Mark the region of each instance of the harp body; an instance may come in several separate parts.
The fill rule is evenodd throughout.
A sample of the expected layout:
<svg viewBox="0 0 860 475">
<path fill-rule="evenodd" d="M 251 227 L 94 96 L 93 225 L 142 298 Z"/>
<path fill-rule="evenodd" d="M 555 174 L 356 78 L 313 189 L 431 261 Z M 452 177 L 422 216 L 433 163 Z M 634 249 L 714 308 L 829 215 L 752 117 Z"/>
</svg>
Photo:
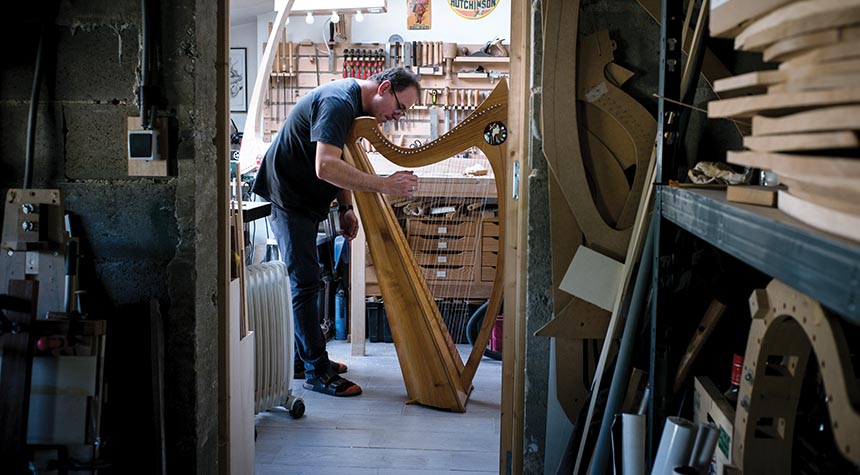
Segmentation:
<svg viewBox="0 0 860 475">
<path fill-rule="evenodd" d="M 355 192 L 355 202 L 367 237 L 367 242 L 376 270 L 389 324 L 407 391 L 408 402 L 459 412 L 465 412 L 472 381 L 490 336 L 490 332 L 501 307 L 504 266 L 503 252 L 499 253 L 493 285 L 486 314 L 467 362 L 462 361 L 416 260 L 387 197 L 379 193 Z M 500 220 L 505 216 L 506 153 L 507 83 L 502 79 L 483 103 L 464 120 L 439 139 L 417 148 L 405 148 L 394 145 L 384 136 L 374 118 L 358 118 L 353 125 L 344 150 L 345 161 L 365 172 L 375 174 L 365 149 L 356 142 L 363 137 L 384 157 L 398 166 L 410 168 L 425 166 L 444 160 L 472 147 L 478 147 L 486 155 L 495 176 Z M 504 225 L 499 225 L 499 247 L 504 249 Z"/>
</svg>

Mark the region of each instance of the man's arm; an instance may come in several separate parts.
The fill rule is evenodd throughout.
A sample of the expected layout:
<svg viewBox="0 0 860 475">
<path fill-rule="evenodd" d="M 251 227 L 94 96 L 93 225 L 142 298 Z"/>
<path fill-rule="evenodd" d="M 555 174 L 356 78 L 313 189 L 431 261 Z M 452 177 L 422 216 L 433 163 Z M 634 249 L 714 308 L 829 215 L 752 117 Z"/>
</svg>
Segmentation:
<svg viewBox="0 0 860 475">
<path fill-rule="evenodd" d="M 397 196 L 413 196 L 418 184 L 418 178 L 410 171 L 399 171 L 387 177 L 382 177 L 366 173 L 357 169 L 341 159 L 342 149 L 333 145 L 322 142 L 317 142 L 316 155 L 316 173 L 319 178 L 346 190 L 382 193 Z"/>
</svg>

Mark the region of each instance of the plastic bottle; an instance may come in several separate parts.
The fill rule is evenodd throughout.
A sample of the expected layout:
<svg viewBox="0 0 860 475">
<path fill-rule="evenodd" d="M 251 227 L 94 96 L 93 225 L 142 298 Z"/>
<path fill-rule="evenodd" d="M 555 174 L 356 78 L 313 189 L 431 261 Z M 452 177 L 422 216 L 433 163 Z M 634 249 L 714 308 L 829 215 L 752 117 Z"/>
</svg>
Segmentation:
<svg viewBox="0 0 860 475">
<path fill-rule="evenodd" d="M 741 375 L 742 374 L 744 358 L 742 355 L 734 354 L 733 359 L 733 363 L 731 377 L 731 383 L 729 389 L 723 394 L 734 408 L 737 404 Z"/>
<path fill-rule="evenodd" d="M 347 336 L 347 306 L 345 292 L 343 289 L 339 289 L 336 294 L 335 299 L 335 340 L 345 340 Z"/>
</svg>

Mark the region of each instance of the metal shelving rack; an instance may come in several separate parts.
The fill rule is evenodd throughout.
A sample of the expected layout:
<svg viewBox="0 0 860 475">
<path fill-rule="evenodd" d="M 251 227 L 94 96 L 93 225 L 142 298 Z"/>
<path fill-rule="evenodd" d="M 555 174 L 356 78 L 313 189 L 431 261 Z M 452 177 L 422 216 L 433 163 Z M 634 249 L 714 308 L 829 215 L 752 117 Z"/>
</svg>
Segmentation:
<svg viewBox="0 0 860 475">
<path fill-rule="evenodd" d="M 678 106 L 660 98 L 658 116 L 657 184 L 655 197 L 654 244 L 651 314 L 651 345 L 650 378 L 652 397 L 649 409 L 649 455 L 654 453 L 670 402 L 668 370 L 675 367 L 667 358 L 669 343 L 665 329 L 669 307 L 666 302 L 673 271 L 672 246 L 667 225 L 673 224 L 767 275 L 771 276 L 817 300 L 852 324 L 860 326 L 860 244 L 819 231 L 796 220 L 776 209 L 726 202 L 724 191 L 674 188 L 664 185 L 677 169 L 675 158 L 678 142 Z M 662 0 L 659 96 L 679 102 L 680 97 L 682 1 Z"/>
</svg>

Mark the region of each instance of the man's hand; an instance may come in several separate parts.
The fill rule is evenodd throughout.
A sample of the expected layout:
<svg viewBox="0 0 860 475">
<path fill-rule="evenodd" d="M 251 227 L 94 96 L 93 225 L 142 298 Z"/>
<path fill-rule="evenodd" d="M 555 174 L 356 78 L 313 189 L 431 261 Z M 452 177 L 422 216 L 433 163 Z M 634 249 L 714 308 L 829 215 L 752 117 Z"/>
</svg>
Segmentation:
<svg viewBox="0 0 860 475">
<path fill-rule="evenodd" d="M 398 171 L 386 178 L 384 193 L 393 196 L 405 196 L 410 197 L 414 195 L 418 185 L 418 177 L 411 171 Z"/>
<path fill-rule="evenodd" d="M 340 234 L 346 238 L 348 242 L 352 240 L 356 237 L 359 227 L 359 223 L 357 217 L 352 209 L 349 209 L 339 214 L 340 216 Z"/>
</svg>

